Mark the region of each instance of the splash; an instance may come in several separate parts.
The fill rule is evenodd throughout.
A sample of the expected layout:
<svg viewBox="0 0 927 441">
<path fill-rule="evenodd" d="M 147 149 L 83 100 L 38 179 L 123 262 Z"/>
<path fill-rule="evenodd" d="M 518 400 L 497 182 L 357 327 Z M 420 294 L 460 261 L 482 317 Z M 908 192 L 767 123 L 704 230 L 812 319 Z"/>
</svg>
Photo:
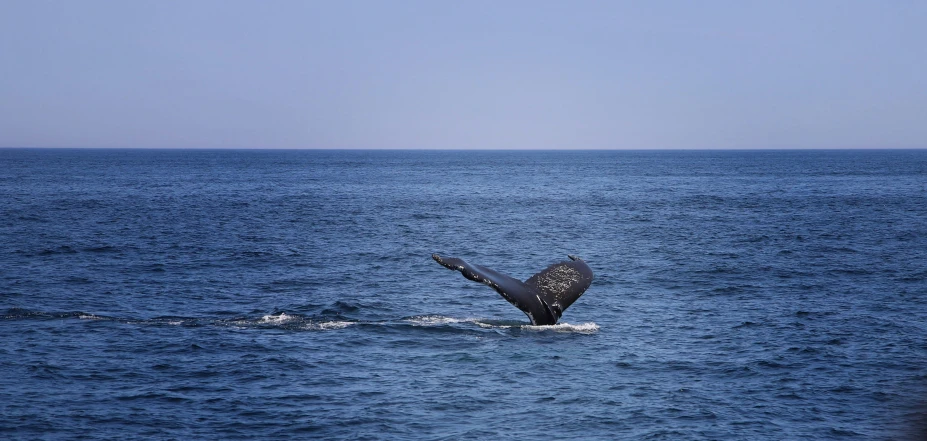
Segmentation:
<svg viewBox="0 0 927 441">
<path fill-rule="evenodd" d="M 291 321 L 297 319 L 297 317 L 283 313 L 276 315 L 271 314 L 269 315 L 264 315 L 258 323 L 265 324 L 283 324 Z"/>
<path fill-rule="evenodd" d="M 586 323 L 575 324 L 565 323 L 560 323 L 553 325 L 536 326 L 534 325 L 525 325 L 521 328 L 533 331 L 552 331 L 556 332 L 569 333 L 592 334 L 597 333 L 600 328 L 595 322 L 588 322 Z"/>
<path fill-rule="evenodd" d="M 453 324 L 475 324 L 481 328 L 490 329 L 522 329 L 541 332 L 548 331 L 567 333 L 594 334 L 599 331 L 600 327 L 594 322 L 581 323 L 579 324 L 561 323 L 554 325 L 529 325 L 522 322 L 501 320 L 493 320 L 474 318 L 456 318 L 437 315 L 429 315 L 425 316 L 417 316 L 403 319 L 403 321 L 410 323 L 414 326 L 437 326 Z"/>
</svg>

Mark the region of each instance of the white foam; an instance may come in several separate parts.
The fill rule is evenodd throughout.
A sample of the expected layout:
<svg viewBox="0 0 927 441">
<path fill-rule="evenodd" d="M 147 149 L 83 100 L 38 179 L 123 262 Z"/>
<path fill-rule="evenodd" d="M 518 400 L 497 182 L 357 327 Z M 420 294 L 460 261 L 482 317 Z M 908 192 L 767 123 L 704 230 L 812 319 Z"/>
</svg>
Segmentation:
<svg viewBox="0 0 927 441">
<path fill-rule="evenodd" d="M 520 321 L 508 320 L 500 320 L 480 319 L 472 320 L 473 323 L 483 328 L 505 329 L 516 328 L 524 326 L 524 323 Z"/>
<path fill-rule="evenodd" d="M 524 329 L 535 331 L 549 331 L 571 333 L 592 334 L 597 332 L 600 328 L 595 322 L 588 322 L 586 323 L 576 324 L 564 323 L 560 323 L 553 325 L 536 326 L 534 325 L 525 325 L 521 327 Z"/>
<path fill-rule="evenodd" d="M 297 318 L 288 314 L 284 313 L 280 313 L 279 315 L 267 315 L 263 316 L 259 323 L 281 324 L 286 323 Z"/>
<path fill-rule="evenodd" d="M 83 314 L 78 316 L 79 319 L 92 320 L 102 320 L 105 318 L 91 314 Z"/>
<path fill-rule="evenodd" d="M 403 320 L 417 326 L 431 326 L 449 324 L 468 322 L 475 321 L 472 319 L 464 319 L 454 318 L 436 315 L 431 315 L 429 316 L 418 316 L 405 319 Z"/>
<path fill-rule="evenodd" d="M 436 315 L 418 316 L 405 319 L 403 320 L 417 326 L 434 326 L 461 323 L 472 323 L 482 328 L 493 329 L 506 329 L 517 328 L 534 331 L 549 331 L 567 333 L 594 334 L 601 328 L 596 323 L 590 322 L 577 324 L 561 323 L 554 325 L 546 325 L 540 326 L 523 324 L 516 321 L 491 320 L 472 318 L 455 318 Z"/>
<path fill-rule="evenodd" d="M 217 321 L 217 323 L 227 324 L 234 327 L 238 329 L 245 329 L 253 323 L 248 320 L 242 319 L 241 320 Z"/>
<path fill-rule="evenodd" d="M 331 330 L 338 329 L 342 329 L 355 324 L 354 322 L 338 321 L 333 321 L 329 322 L 316 323 L 307 325 L 306 329 Z"/>
</svg>

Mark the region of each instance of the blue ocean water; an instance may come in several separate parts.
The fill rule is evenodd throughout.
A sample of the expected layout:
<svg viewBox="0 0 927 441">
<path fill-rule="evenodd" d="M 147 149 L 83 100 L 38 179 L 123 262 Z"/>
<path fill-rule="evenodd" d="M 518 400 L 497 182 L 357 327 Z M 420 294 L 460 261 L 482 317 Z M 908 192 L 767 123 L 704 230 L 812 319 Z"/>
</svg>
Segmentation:
<svg viewBox="0 0 927 441">
<path fill-rule="evenodd" d="M 4 149 L 0 155 L 0 437 L 7 439 L 594 439 L 923 439 L 927 412 L 927 151 L 557 152 L 46 150 Z M 584 258 L 596 274 L 592 285 L 554 327 L 529 327 L 527 317 L 487 287 L 469 281 L 430 260 L 433 252 L 460 257 L 523 279 L 572 253 Z"/>
</svg>

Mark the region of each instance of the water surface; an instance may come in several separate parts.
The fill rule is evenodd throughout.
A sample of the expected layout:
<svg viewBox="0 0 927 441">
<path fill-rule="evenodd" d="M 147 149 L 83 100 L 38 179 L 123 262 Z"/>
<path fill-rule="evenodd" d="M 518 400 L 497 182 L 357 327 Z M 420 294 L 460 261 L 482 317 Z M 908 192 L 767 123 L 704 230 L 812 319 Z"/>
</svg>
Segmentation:
<svg viewBox="0 0 927 441">
<path fill-rule="evenodd" d="M 0 149 L 0 433 L 4 438 L 349 439 L 917 439 L 927 406 L 927 151 L 677 152 L 546 152 L 30 150 Z M 572 253 L 584 258 L 596 274 L 592 286 L 555 327 L 530 327 L 527 318 L 489 288 L 466 280 L 430 260 L 431 252 L 461 257 L 523 279 Z"/>
</svg>

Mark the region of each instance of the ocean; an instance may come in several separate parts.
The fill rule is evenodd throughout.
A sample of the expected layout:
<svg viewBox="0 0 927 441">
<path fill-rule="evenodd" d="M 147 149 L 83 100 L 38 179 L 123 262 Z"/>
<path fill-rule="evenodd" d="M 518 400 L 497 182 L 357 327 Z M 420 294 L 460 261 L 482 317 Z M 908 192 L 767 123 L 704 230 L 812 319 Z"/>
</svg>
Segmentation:
<svg viewBox="0 0 927 441">
<path fill-rule="evenodd" d="M 841 151 L 351 151 L 1 149 L 0 154 L 0 439 L 321 439 L 834 440 L 925 439 L 927 418 L 927 150 Z M 493 291 L 435 263 L 431 253 L 462 258 L 523 280 L 572 253 L 586 260 L 596 276 L 591 286 L 555 326 L 529 326 L 528 318 Z"/>
</svg>

